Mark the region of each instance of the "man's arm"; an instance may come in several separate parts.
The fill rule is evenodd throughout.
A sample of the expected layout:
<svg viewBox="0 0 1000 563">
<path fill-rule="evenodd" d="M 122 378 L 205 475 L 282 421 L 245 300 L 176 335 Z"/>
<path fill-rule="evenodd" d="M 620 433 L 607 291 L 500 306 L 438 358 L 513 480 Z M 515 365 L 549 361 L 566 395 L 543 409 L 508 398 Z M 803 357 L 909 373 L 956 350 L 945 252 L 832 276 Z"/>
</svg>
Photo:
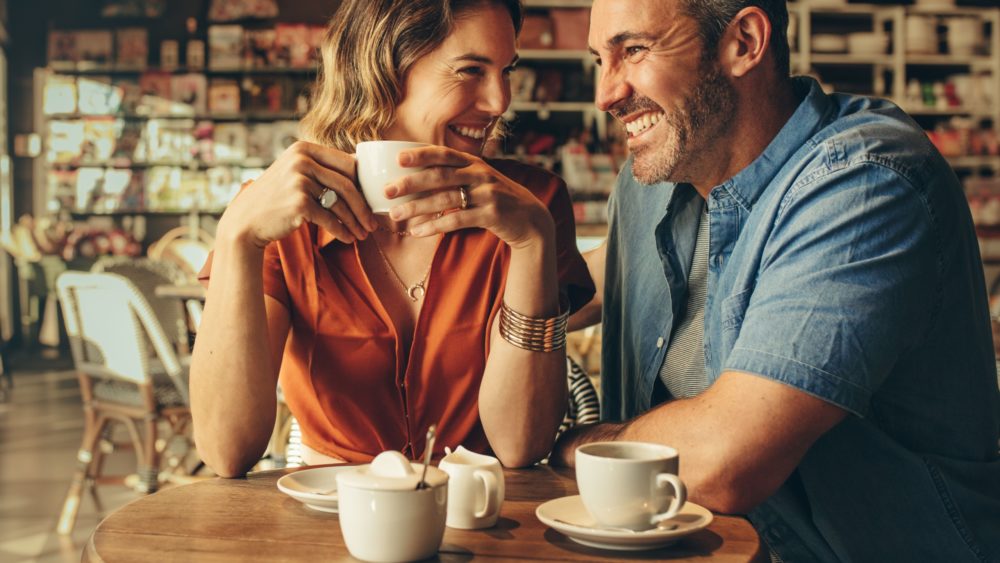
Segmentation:
<svg viewBox="0 0 1000 563">
<path fill-rule="evenodd" d="M 602 315 L 607 240 L 605 239 L 598 247 L 582 254 L 596 289 L 593 299 L 569 318 L 568 332 L 579 330 L 600 323 Z"/>
<path fill-rule="evenodd" d="M 680 454 L 680 476 L 687 486 L 691 500 L 721 513 L 746 513 L 772 495 L 794 470 L 813 443 L 847 415 L 847 411 L 795 388 L 762 376 L 730 371 L 725 373 L 706 391 L 695 398 L 671 401 L 626 423 L 610 423 L 579 427 L 563 435 L 557 443 L 551 459 L 556 463 L 572 466 L 576 447 L 588 442 L 604 440 L 625 440 L 661 443 L 676 448 Z"/>
</svg>

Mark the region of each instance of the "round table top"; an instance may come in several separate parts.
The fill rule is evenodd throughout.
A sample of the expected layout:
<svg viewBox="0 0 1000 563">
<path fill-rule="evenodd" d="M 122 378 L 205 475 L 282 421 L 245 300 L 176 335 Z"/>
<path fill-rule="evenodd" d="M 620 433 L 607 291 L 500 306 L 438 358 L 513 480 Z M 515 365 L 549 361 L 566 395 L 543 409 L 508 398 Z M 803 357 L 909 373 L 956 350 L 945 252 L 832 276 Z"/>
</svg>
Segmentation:
<svg viewBox="0 0 1000 563">
<path fill-rule="evenodd" d="M 213 479 L 165 489 L 130 503 L 103 519 L 92 535 L 83 555 L 85 561 L 145 561 L 153 557 L 158 561 L 211 562 L 230 561 L 308 561 L 350 558 L 341 533 L 337 514 L 314 511 L 278 490 L 275 482 L 293 469 L 255 473 L 240 479 Z M 708 527 L 683 538 L 671 546 L 649 551 L 631 552 L 612 551 L 580 545 L 539 521 L 534 510 L 544 501 L 578 493 L 572 470 L 541 467 L 505 471 L 506 497 L 497 526 L 483 530 L 446 529 L 438 559 L 446 561 L 465 561 L 472 558 L 599 561 L 620 559 L 742 562 L 767 560 L 756 532 L 744 518 L 717 515 Z"/>
</svg>

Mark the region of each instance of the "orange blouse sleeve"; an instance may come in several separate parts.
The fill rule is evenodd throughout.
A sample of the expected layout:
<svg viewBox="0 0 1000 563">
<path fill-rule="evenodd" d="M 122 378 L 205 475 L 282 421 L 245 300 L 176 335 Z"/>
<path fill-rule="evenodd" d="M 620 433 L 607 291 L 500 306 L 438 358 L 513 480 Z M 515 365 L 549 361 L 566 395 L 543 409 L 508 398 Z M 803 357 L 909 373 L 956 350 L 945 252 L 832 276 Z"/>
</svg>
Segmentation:
<svg viewBox="0 0 1000 563">
<path fill-rule="evenodd" d="M 575 312 L 588 303 L 594 296 L 596 289 L 586 264 L 577 247 L 575 220 L 570 196 L 565 182 L 559 177 L 546 170 L 511 160 L 490 160 L 490 164 L 506 176 L 531 190 L 548 209 L 554 220 L 556 239 L 557 263 L 560 291 L 568 298 L 571 312 Z"/>
<path fill-rule="evenodd" d="M 290 300 L 288 288 L 285 279 L 278 244 L 272 243 L 265 247 L 263 265 L 263 277 L 264 293 L 282 303 L 290 311 Z M 209 253 L 204 265 L 198 275 L 198 281 L 207 289 L 209 285 L 214 254 L 214 250 Z M 249 181 L 241 185 L 241 191 L 250 185 Z"/>
</svg>

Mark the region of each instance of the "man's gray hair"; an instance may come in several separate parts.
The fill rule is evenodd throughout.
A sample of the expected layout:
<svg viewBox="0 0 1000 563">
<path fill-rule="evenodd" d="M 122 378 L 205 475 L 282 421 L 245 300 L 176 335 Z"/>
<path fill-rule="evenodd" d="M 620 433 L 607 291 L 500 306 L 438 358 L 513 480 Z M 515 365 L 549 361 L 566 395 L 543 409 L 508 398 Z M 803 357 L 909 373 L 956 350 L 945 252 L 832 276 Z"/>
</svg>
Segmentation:
<svg viewBox="0 0 1000 563">
<path fill-rule="evenodd" d="M 717 52 L 719 41 L 733 18 L 743 9 L 752 6 L 760 7 L 767 15 L 772 25 L 772 32 L 770 40 L 770 47 L 774 55 L 778 72 L 783 76 L 790 75 L 790 56 L 787 32 L 789 16 L 785 0 L 681 0 L 681 9 L 698 23 L 700 36 L 706 49 L 705 56 L 714 56 Z"/>
</svg>

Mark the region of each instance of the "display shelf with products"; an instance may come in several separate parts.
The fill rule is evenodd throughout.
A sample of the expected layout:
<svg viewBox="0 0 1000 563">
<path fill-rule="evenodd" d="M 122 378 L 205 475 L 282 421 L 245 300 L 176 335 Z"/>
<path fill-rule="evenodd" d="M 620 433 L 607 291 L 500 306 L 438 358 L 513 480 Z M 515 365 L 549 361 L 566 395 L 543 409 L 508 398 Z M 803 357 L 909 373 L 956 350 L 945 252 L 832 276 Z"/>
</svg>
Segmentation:
<svg viewBox="0 0 1000 563">
<path fill-rule="evenodd" d="M 801 1 L 789 4 L 793 73 L 816 75 L 829 89 L 885 97 L 894 101 L 928 131 L 928 135 L 960 175 L 995 174 L 1000 168 L 1000 152 L 996 141 L 1000 110 L 1000 8 L 855 4 Z"/>
<path fill-rule="evenodd" d="M 554 170 L 566 181 L 572 195 L 579 234 L 583 236 L 602 236 L 606 230 L 607 199 L 622 159 L 621 140 L 610 125 L 611 118 L 594 106 L 595 87 L 599 71 L 587 46 L 590 0 L 525 0 L 525 21 L 520 40 L 518 69 L 512 77 L 512 104 L 506 118 L 510 121 L 512 134 L 504 143 L 503 152 L 512 157 Z"/>
</svg>

